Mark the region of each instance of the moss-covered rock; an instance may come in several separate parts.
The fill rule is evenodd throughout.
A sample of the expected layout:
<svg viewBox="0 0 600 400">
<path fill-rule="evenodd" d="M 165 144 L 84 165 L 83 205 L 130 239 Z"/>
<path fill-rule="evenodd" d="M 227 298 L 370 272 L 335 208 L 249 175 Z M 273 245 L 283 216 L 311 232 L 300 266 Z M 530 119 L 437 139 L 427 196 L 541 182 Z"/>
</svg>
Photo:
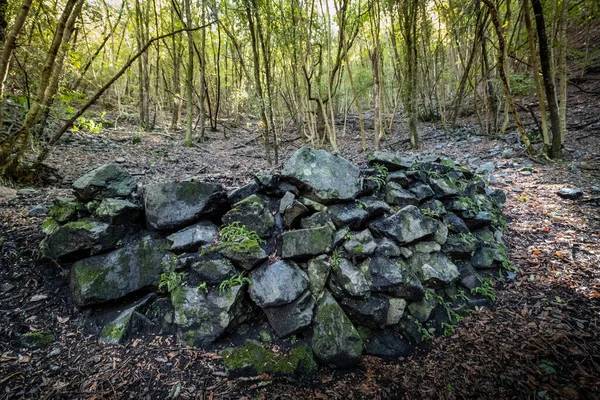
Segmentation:
<svg viewBox="0 0 600 400">
<path fill-rule="evenodd" d="M 54 200 L 53 204 L 48 213 L 49 217 L 62 224 L 70 221 L 74 221 L 88 214 L 86 209 L 84 205 L 77 201 L 73 198 L 58 198 Z"/>
<path fill-rule="evenodd" d="M 284 353 L 275 353 L 259 344 L 252 342 L 248 342 L 242 346 L 232 349 L 223 350 L 221 353 L 227 372 L 230 377 L 248 376 L 254 376 L 262 374 L 269 374 L 277 377 L 281 377 L 301 383 L 309 383 L 313 379 L 317 369 L 317 365 L 314 359 L 311 349 L 306 345 L 297 346 Z"/>
<path fill-rule="evenodd" d="M 31 349 L 41 349 L 47 347 L 54 342 L 54 337 L 52 333 L 41 331 L 31 332 L 25 334 L 20 337 L 21 346 Z"/>
<path fill-rule="evenodd" d="M 222 221 L 225 224 L 230 224 L 234 222 L 238 222 L 242 225 L 246 226 L 250 231 L 254 231 L 262 238 L 266 238 L 270 236 L 273 230 L 275 223 L 274 218 L 269 208 L 269 199 L 261 195 L 252 195 L 234 204 L 232 209 L 223 216 Z"/>
<path fill-rule="evenodd" d="M 287 231 L 282 234 L 282 258 L 308 257 L 326 253 L 330 251 L 332 244 L 333 230 L 327 225 L 322 227 Z"/>
<path fill-rule="evenodd" d="M 348 368 L 354 366 L 359 363 L 363 350 L 363 341 L 359 334 L 350 320 L 332 296 L 326 291 L 319 301 L 313 324 L 313 331 L 312 348 L 317 357 L 325 364 L 333 368 Z"/>
<path fill-rule="evenodd" d="M 114 225 L 138 222 L 141 218 L 141 207 L 126 200 L 108 198 L 103 200 L 95 210 L 96 217 L 100 220 Z"/>
<path fill-rule="evenodd" d="M 73 189 L 77 197 L 81 200 L 85 202 L 93 200 L 99 200 L 109 197 L 128 197 L 135 189 L 137 184 L 134 178 L 129 174 L 113 164 L 105 164 L 87 173 L 78 179 L 73 184 Z"/>
<path fill-rule="evenodd" d="M 155 239 L 150 236 L 146 236 L 124 247 L 109 253 L 95 256 L 76 262 L 73 266 L 71 272 L 71 286 L 76 304 L 82 306 L 100 303 L 120 298 L 145 287 L 157 286 L 164 268 L 162 260 L 166 252 L 166 242 L 161 239 Z"/>
<path fill-rule="evenodd" d="M 146 328 L 153 325 L 152 321 L 142 314 L 144 310 L 149 306 L 147 305 L 156 298 L 156 294 L 149 294 L 132 306 L 124 310 L 113 320 L 102 329 L 100 336 L 100 341 L 109 344 L 121 344 L 128 340 Z"/>
</svg>

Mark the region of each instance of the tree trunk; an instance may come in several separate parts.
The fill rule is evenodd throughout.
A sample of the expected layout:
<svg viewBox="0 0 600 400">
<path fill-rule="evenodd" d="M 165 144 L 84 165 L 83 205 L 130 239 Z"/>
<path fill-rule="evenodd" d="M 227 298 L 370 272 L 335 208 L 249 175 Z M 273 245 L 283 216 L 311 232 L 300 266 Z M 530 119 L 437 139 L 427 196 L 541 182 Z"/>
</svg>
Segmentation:
<svg viewBox="0 0 600 400">
<path fill-rule="evenodd" d="M 184 144 L 185 147 L 192 147 L 193 101 L 193 80 L 194 58 L 194 51 L 193 32 L 189 31 L 187 32 L 188 62 L 186 74 L 186 134 Z M 186 24 L 186 28 L 190 29 L 192 20 L 191 7 L 191 0 L 184 0 L 185 4 Z M 200 112 L 203 112 L 202 108 Z M 202 103 L 201 107 L 203 107 Z"/>
<path fill-rule="evenodd" d="M 550 154 L 551 158 L 556 158 L 560 156 L 562 146 L 560 124 L 560 119 L 553 78 L 553 73 L 551 65 L 551 56 L 548 44 L 545 25 L 545 20 L 543 11 L 543 7 L 540 0 L 531 0 L 532 7 L 535 15 L 536 27 L 538 38 L 540 61 L 542 71 L 544 86 L 548 103 L 549 110 L 552 127 L 552 144 Z"/>
<path fill-rule="evenodd" d="M 566 134 L 566 119 L 567 97 L 567 63 L 566 59 L 567 53 L 567 27 L 568 23 L 567 19 L 568 13 L 568 0 L 562 0 L 560 3 L 560 16 L 558 24 L 558 46 L 557 77 L 559 84 L 559 89 L 558 100 L 561 137 L 561 143 L 564 143 Z"/>
</svg>

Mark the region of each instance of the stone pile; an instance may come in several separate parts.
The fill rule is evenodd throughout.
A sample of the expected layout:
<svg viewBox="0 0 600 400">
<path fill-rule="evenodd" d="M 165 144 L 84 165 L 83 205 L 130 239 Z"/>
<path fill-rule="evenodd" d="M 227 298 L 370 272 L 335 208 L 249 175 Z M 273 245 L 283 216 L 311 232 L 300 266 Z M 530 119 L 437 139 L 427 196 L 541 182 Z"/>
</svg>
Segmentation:
<svg viewBox="0 0 600 400">
<path fill-rule="evenodd" d="M 134 179 L 114 165 L 103 165 L 73 183 L 74 197 L 56 200 L 43 227 L 47 235 L 41 246 L 42 256 L 69 267 L 73 299 L 79 307 L 93 306 L 97 313 L 119 304 L 123 310 L 102 328 L 101 341 L 119 344 L 145 332 L 176 334 L 178 340 L 196 347 L 228 347 L 236 337 L 253 338 L 253 327 L 262 327 L 258 339 L 286 344 L 289 351 L 275 357 L 256 340 L 221 352 L 231 374 L 278 373 L 303 379 L 315 372 L 315 357 L 321 364 L 340 369 L 356 365 L 364 353 L 388 357 L 406 356 L 420 341 L 453 328 L 463 311 L 486 302 L 481 294 L 482 277 L 508 264 L 502 237 L 504 192 L 488 188 L 481 178 L 448 159 L 432 156 L 416 159 L 389 152 L 375 152 L 369 160 L 370 168 L 362 170 L 340 156 L 304 147 L 295 152 L 278 175 L 258 174 L 250 183 L 228 193 L 220 184 L 201 182 L 173 182 L 148 185 L 138 194 Z"/>
</svg>

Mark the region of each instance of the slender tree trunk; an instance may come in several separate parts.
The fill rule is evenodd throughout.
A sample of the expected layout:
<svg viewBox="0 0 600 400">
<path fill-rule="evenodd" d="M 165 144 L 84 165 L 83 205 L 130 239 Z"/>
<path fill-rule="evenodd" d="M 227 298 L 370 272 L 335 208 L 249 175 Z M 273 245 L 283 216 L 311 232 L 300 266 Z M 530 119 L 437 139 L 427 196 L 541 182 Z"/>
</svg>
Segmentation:
<svg viewBox="0 0 600 400">
<path fill-rule="evenodd" d="M 546 94 L 552 127 L 552 144 L 550 154 L 551 158 L 556 158 L 560 156 L 562 146 L 560 124 L 560 117 L 555 90 L 551 60 L 551 56 L 546 33 L 545 21 L 543 7 L 540 0 L 531 0 L 532 7 L 535 15 L 536 24 L 536 28 L 538 36 L 539 53 L 544 85 Z"/>
<path fill-rule="evenodd" d="M 2 52 L 0 56 L 0 127 L 2 127 L 4 107 L 4 90 L 12 53 L 16 46 L 16 43 L 31 7 L 32 1 L 34 0 L 24 0 L 16 17 L 15 21 L 11 27 L 9 32 L 4 41 Z M 7 5 L 5 1 L 3 4 L 0 4 L 0 11 L 4 14 Z M 6 22 L 4 18 L 2 19 Z"/>
<path fill-rule="evenodd" d="M 510 87 L 508 78 L 506 74 L 506 46 L 503 29 L 498 14 L 498 10 L 490 0 L 482 0 L 488 7 L 490 14 L 498 39 L 498 70 L 502 82 L 508 108 L 512 115 L 519 130 L 522 143 L 526 145 L 526 151 L 531 154 L 534 151 L 532 147 L 515 105 L 514 99 Z M 508 20 L 505 25 L 509 24 Z"/>
<path fill-rule="evenodd" d="M 536 87 L 536 93 L 539 105 L 542 134 L 544 145 L 544 153 L 547 153 L 551 145 L 548 127 L 546 107 L 546 100 L 544 90 L 544 86 L 539 74 L 539 56 L 536 49 L 535 40 L 530 13 L 530 8 L 529 1 L 527 0 L 523 2 L 523 7 L 524 21 L 526 26 L 530 56 L 529 58 Z"/>
<path fill-rule="evenodd" d="M 193 32 L 189 31 L 187 32 L 188 62 L 186 74 L 186 134 L 184 144 L 185 147 L 192 147 L 193 101 L 193 81 L 194 59 L 194 51 Z M 190 28 L 192 23 L 191 4 L 191 0 L 184 0 L 185 4 L 186 24 L 186 28 Z M 200 112 L 204 113 L 202 102 Z"/>
<path fill-rule="evenodd" d="M 567 97 L 567 63 L 566 59 L 567 53 L 567 44 L 568 6 L 568 0 L 562 0 L 560 3 L 560 17 L 558 23 L 558 50 L 557 71 L 559 86 L 558 102 L 559 106 L 559 112 L 561 136 L 561 142 L 564 143 L 566 134 L 566 119 Z"/>
</svg>

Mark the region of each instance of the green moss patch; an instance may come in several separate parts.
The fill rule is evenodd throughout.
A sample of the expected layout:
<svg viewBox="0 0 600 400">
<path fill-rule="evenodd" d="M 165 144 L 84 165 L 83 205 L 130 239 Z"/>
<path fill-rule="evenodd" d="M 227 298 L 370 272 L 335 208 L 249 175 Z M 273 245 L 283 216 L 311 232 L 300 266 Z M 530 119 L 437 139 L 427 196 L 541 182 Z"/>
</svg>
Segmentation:
<svg viewBox="0 0 600 400">
<path fill-rule="evenodd" d="M 25 347 L 31 349 L 39 349 L 48 347 L 55 340 L 52 334 L 48 332 L 38 331 L 40 332 L 32 332 L 22 335 L 21 340 L 21 344 Z"/>
</svg>

